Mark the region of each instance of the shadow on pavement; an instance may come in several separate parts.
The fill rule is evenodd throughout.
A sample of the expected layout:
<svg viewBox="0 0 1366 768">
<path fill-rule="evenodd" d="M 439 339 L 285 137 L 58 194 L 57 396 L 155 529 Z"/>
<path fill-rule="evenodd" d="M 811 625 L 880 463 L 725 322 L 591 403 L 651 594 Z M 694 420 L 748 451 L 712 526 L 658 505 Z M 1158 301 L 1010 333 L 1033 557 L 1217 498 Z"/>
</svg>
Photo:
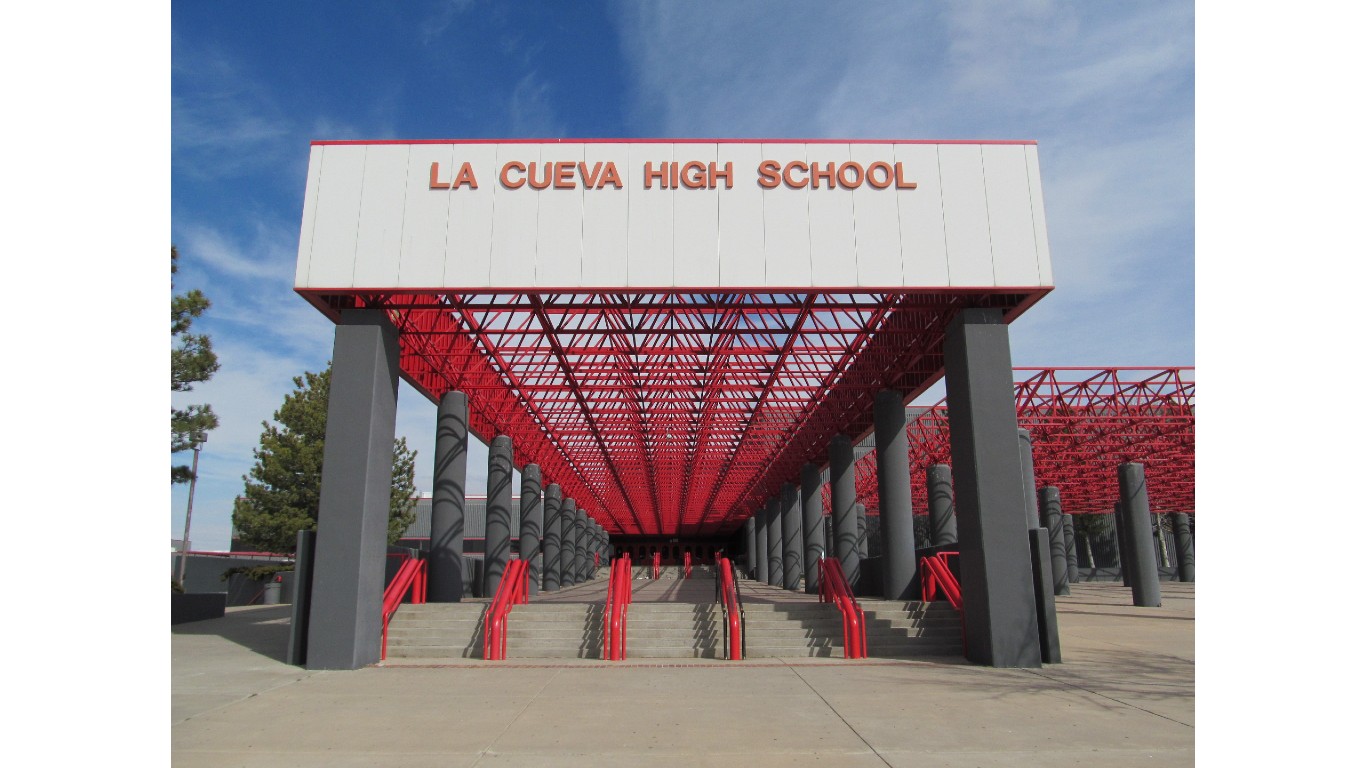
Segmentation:
<svg viewBox="0 0 1366 768">
<path fill-rule="evenodd" d="M 290 628 L 291 606 L 287 604 L 282 605 L 251 607 L 230 611 L 222 618 L 193 622 L 172 626 L 172 635 L 212 635 L 221 637 L 256 653 L 281 663 L 286 662 Z"/>
</svg>

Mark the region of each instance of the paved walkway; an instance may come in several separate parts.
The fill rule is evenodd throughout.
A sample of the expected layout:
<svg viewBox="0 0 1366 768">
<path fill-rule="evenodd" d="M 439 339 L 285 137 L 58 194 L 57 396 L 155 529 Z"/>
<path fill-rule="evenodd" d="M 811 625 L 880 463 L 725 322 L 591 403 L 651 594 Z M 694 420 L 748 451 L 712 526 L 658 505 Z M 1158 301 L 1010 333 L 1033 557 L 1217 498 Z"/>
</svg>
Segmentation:
<svg viewBox="0 0 1366 768">
<path fill-rule="evenodd" d="M 1119 584 L 1079 584 L 1057 602 L 1065 663 L 1036 670 L 997 670 L 954 661 L 775 659 L 735 662 L 713 660 L 493 662 L 477 660 L 391 664 L 351 672 L 305 670 L 282 663 L 288 634 L 288 605 L 230 609 L 227 618 L 172 627 L 172 751 L 176 766 L 408 766 L 567 765 L 842 766 L 1194 765 L 1194 585 L 1163 582 L 1163 608 L 1135 609 Z"/>
</svg>

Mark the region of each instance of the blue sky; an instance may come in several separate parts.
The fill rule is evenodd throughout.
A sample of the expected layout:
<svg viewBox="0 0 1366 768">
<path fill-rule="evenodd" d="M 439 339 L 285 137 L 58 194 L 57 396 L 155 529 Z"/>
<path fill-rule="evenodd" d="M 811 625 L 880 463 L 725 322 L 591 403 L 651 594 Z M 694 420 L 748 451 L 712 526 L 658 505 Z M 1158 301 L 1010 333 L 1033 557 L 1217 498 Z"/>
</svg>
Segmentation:
<svg viewBox="0 0 1366 768">
<path fill-rule="evenodd" d="M 176 290 L 201 288 L 215 304 L 195 329 L 211 334 L 223 368 L 213 379 L 174 403 L 209 402 L 222 418 L 201 456 L 192 538 L 197 550 L 227 548 L 232 500 L 240 491 L 262 428 L 301 372 L 322 369 L 331 355 L 331 324 L 291 291 L 310 139 L 611 137 L 1037 139 L 1057 290 L 1011 326 L 1016 365 L 1188 365 L 1194 363 L 1194 16 L 1191 2 L 1019 3 L 559 3 L 427 2 L 176 3 L 171 14 L 171 237 L 182 255 Z M 430 491 L 434 406 L 401 384 L 398 429 L 418 451 L 418 488 Z M 170 537 L 182 534 L 186 488 L 172 490 Z M 482 491 L 484 454 L 471 453 L 471 492 Z"/>
</svg>

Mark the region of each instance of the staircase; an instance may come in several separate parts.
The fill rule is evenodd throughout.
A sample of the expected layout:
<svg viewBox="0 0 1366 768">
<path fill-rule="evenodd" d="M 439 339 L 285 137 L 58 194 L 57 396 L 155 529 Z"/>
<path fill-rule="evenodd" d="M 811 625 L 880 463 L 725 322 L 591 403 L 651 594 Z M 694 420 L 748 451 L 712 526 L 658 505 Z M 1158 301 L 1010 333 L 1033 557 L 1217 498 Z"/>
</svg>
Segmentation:
<svg viewBox="0 0 1366 768">
<path fill-rule="evenodd" d="M 627 659 L 652 658 L 723 658 L 725 653 L 721 647 L 722 627 L 722 612 L 719 604 L 674 602 L 634 602 L 629 608 L 626 635 Z"/>
<path fill-rule="evenodd" d="M 693 580 L 663 584 L 664 572 L 654 585 L 636 587 L 644 599 L 630 604 L 627 625 L 627 659 L 688 658 L 724 658 L 722 643 L 722 612 L 719 605 L 707 602 L 712 586 L 695 565 Z M 844 657 L 843 621 L 836 606 L 747 581 L 744 585 L 747 658 L 784 657 Z M 602 658 L 602 603 L 533 602 L 514 607 L 508 618 L 507 658 Z M 945 602 L 925 603 L 860 599 L 865 617 L 869 657 L 953 656 L 962 654 L 961 622 L 958 613 Z M 389 658 L 482 658 L 484 601 L 458 603 L 404 604 L 395 615 L 389 629 L 388 654 Z M 650 602 L 651 597 L 668 596 L 672 601 Z"/>
<path fill-rule="evenodd" d="M 487 607 L 487 602 L 404 604 L 397 611 L 390 622 L 387 654 L 388 658 L 456 658 L 460 657 L 479 658 L 483 656 L 483 614 Z"/>
<path fill-rule="evenodd" d="M 946 602 L 891 601 L 861 598 L 859 602 L 865 614 L 868 656 L 873 657 L 897 657 L 963 655 L 961 616 Z"/>
<path fill-rule="evenodd" d="M 533 602 L 513 607 L 508 619 L 507 658 L 602 658 L 603 634 L 603 605 L 596 603 L 539 603 Z M 632 638 L 628 631 L 628 642 Z"/>
<path fill-rule="evenodd" d="M 748 602 L 744 605 L 746 628 L 746 658 L 777 657 L 842 657 L 844 643 L 842 617 L 836 605 L 816 601 L 781 603 Z"/>
</svg>

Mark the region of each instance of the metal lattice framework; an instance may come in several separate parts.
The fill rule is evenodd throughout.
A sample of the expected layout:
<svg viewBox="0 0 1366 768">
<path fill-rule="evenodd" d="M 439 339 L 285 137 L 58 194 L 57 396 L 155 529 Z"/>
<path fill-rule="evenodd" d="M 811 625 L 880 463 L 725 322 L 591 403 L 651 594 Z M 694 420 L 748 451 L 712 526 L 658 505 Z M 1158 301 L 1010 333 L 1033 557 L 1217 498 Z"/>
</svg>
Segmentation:
<svg viewBox="0 0 1366 768">
<path fill-rule="evenodd" d="M 546 483 L 557 482 L 611 533 L 706 535 L 734 530 L 785 482 L 795 481 L 803 462 L 824 463 L 829 439 L 841 432 L 856 439 L 867 431 L 875 392 L 888 387 L 916 396 L 941 376 L 943 328 L 964 307 L 999 307 L 1010 321 L 1043 294 L 968 290 L 857 292 L 799 291 L 647 292 L 604 289 L 596 292 L 497 291 L 396 293 L 302 293 L 335 319 L 338 310 L 360 307 L 385 309 L 400 332 L 400 366 L 406 380 L 434 401 L 453 389 L 469 395 L 471 432 L 486 440 L 500 434 L 512 437 L 516 464 L 538 463 Z"/>
<path fill-rule="evenodd" d="M 1110 513 L 1118 496 L 1117 465 L 1126 462 L 1144 463 L 1152 512 L 1194 512 L 1195 430 L 1193 369 L 1188 367 L 1148 368 L 1137 367 L 1016 369 L 1015 388 L 1018 424 L 1032 433 L 1036 486 L 1058 486 L 1066 513 Z M 907 429 L 912 483 L 912 511 L 923 515 L 927 510 L 925 470 L 936 463 L 952 465 L 946 404 L 942 400 L 909 420 Z M 875 451 L 864 456 L 855 464 L 857 496 L 871 514 L 879 514 Z"/>
</svg>

